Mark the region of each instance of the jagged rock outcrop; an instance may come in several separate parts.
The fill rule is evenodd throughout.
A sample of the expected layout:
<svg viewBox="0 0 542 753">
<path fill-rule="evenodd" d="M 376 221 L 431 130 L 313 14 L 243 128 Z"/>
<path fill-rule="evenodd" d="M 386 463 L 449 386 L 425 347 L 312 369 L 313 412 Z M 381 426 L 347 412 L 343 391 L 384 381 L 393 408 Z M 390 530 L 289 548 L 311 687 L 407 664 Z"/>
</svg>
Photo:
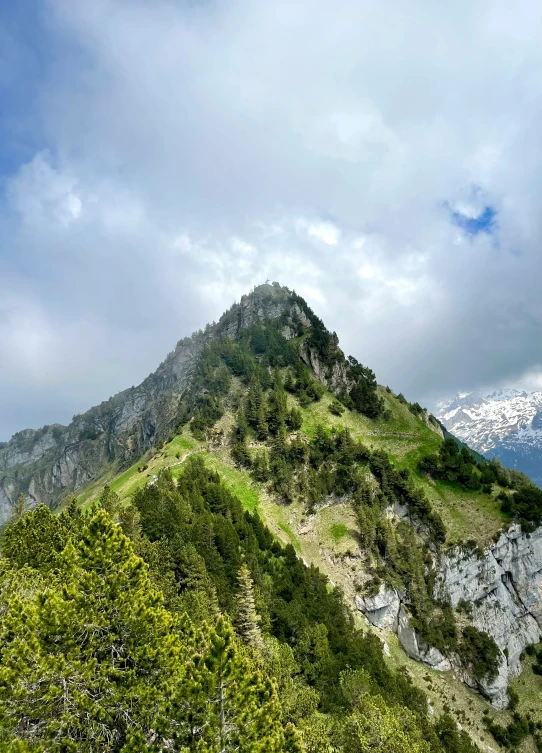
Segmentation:
<svg viewBox="0 0 542 753">
<path fill-rule="evenodd" d="M 396 590 L 387 587 L 382 583 L 377 594 L 363 598 L 357 595 L 355 601 L 357 609 L 362 612 L 373 625 L 382 629 L 387 629 L 397 632 L 398 624 L 398 618 L 401 602 L 399 595 Z"/>
<path fill-rule="evenodd" d="M 352 383 L 348 376 L 347 362 L 337 343 L 335 343 L 339 358 L 332 364 L 327 365 L 323 363 L 316 349 L 311 347 L 307 341 L 303 341 L 300 350 L 300 355 L 305 364 L 312 370 L 317 379 L 331 391 L 335 393 L 346 392 L 351 388 Z"/>
<path fill-rule="evenodd" d="M 440 671 L 446 671 L 452 668 L 451 662 L 436 648 L 430 646 L 421 640 L 419 636 L 411 625 L 411 618 L 406 608 L 402 604 L 398 612 L 397 624 L 397 634 L 401 645 L 407 654 L 412 658 L 425 664 L 433 669 Z"/>
<path fill-rule="evenodd" d="M 355 599 L 356 608 L 364 614 L 371 624 L 378 628 L 390 630 L 398 635 L 399 641 L 406 653 L 412 658 L 425 664 L 433 669 L 441 671 L 451 670 L 451 662 L 439 650 L 424 643 L 411 625 L 411 618 L 406 607 L 402 602 L 404 594 L 381 584 L 377 594 L 363 598 L 357 595 Z"/>
<path fill-rule="evenodd" d="M 187 387 L 193 366 L 204 342 L 203 336 L 181 342 L 153 374 L 138 387 L 133 387 L 120 393 L 83 414 L 75 417 L 69 426 L 55 425 L 38 430 L 25 430 L 16 434 L 0 452 L 0 525 L 8 519 L 13 505 L 19 493 L 23 492 L 30 507 L 42 502 L 52 506 L 64 495 L 81 488 L 101 474 L 108 463 L 115 461 L 122 465 L 137 457 L 173 431 L 177 423 L 180 396 Z"/>
<path fill-rule="evenodd" d="M 458 657 L 444 657 L 440 651 L 423 643 L 412 626 L 407 609 L 397 591 L 381 586 L 377 596 L 364 599 L 356 597 L 356 605 L 373 625 L 395 631 L 407 655 L 435 669 L 442 670 L 454 668 L 463 681 L 476 688 L 498 708 L 506 708 L 508 680 L 521 672 L 520 657 L 525 647 L 538 643 L 542 638 L 542 527 L 530 534 L 524 533 L 517 524 L 505 531 L 485 552 L 457 547 L 442 554 L 436 564 L 437 570 L 434 591 L 435 598 L 449 601 L 453 607 L 466 606 L 470 614 L 470 622 L 479 630 L 488 633 L 494 640 L 501 652 L 497 676 L 492 679 L 475 680 L 460 664 Z"/>
<path fill-rule="evenodd" d="M 470 604 L 472 611 L 472 622 L 475 627 L 488 633 L 495 641 L 502 653 L 498 676 L 489 684 L 480 683 L 482 692 L 498 707 L 504 707 L 507 701 L 506 690 L 509 677 L 520 674 L 520 656 L 525 647 L 539 642 L 542 637 L 542 527 L 531 534 L 523 533 L 518 525 L 501 534 L 498 540 L 483 553 L 454 549 L 441 558 L 435 589 L 436 596 L 450 599 L 452 606 L 456 607 L 462 601 Z"/>
</svg>

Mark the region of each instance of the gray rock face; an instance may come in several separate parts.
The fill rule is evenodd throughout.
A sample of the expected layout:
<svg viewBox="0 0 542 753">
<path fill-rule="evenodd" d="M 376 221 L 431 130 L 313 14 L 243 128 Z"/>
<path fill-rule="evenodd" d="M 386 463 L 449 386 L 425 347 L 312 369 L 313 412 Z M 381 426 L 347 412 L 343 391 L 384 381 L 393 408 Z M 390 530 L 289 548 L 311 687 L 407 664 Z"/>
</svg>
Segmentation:
<svg viewBox="0 0 542 753">
<path fill-rule="evenodd" d="M 412 658 L 425 664 L 433 669 L 440 671 L 449 671 L 452 667 L 451 662 L 437 649 L 426 644 L 422 641 L 410 624 L 410 616 L 404 606 L 401 606 L 398 617 L 397 633 L 399 641 L 407 654 Z"/>
<path fill-rule="evenodd" d="M 501 652 L 498 674 L 491 680 L 476 681 L 460 664 L 458 657 L 444 657 L 440 651 L 425 644 L 411 625 L 410 617 L 401 597 L 397 592 L 382 585 L 375 596 L 367 598 L 356 597 L 356 606 L 374 626 L 396 632 L 403 648 L 408 655 L 434 669 L 444 671 L 453 668 L 462 680 L 482 693 L 497 708 L 506 708 L 508 701 L 507 690 L 509 679 L 521 672 L 520 657 L 525 647 L 538 643 L 542 638 L 542 527 L 531 534 L 524 534 L 518 525 L 501 534 L 498 541 L 481 554 L 475 551 L 456 548 L 443 554 L 437 563 L 437 575 L 434 590 L 435 598 L 449 600 L 455 609 L 461 602 L 467 602 L 471 609 L 471 622 L 479 630 L 488 633 L 494 640 Z"/>
<path fill-rule="evenodd" d="M 134 460 L 147 449 L 168 436 L 175 426 L 181 393 L 187 388 L 194 365 L 204 343 L 203 336 L 180 342 L 157 370 L 138 387 L 125 390 L 84 414 L 75 416 L 70 426 L 55 425 L 38 430 L 25 430 L 16 434 L 0 452 L 0 525 L 8 519 L 18 494 L 23 492 L 30 507 L 42 502 L 52 506 L 64 495 L 79 489 L 100 475 L 107 464 L 115 460 L 122 466 Z"/>
<path fill-rule="evenodd" d="M 300 356 L 305 363 L 313 372 L 318 380 L 327 387 L 330 391 L 335 392 L 348 391 L 352 386 L 347 373 L 347 365 L 344 358 L 334 363 L 331 367 L 323 364 L 320 359 L 317 353 L 312 349 L 306 340 L 302 345 L 300 352 Z"/>
<path fill-rule="evenodd" d="M 387 629 L 397 632 L 399 612 L 401 606 L 401 602 L 398 593 L 394 589 L 386 588 L 383 583 L 380 587 L 378 594 L 364 598 L 357 596 L 355 599 L 357 609 L 362 612 L 373 625 L 382 629 Z"/>
<path fill-rule="evenodd" d="M 520 673 L 520 655 L 526 646 L 539 642 L 542 637 L 542 528 L 537 529 L 533 534 L 524 534 L 518 526 L 513 526 L 481 555 L 456 549 L 441 558 L 435 589 L 436 596 L 449 599 L 455 608 L 462 600 L 470 603 L 472 610 L 472 622 L 475 627 L 489 634 L 495 641 L 502 653 L 499 675 L 490 683 L 479 683 L 481 692 L 498 708 L 506 707 L 508 679 Z"/>
</svg>

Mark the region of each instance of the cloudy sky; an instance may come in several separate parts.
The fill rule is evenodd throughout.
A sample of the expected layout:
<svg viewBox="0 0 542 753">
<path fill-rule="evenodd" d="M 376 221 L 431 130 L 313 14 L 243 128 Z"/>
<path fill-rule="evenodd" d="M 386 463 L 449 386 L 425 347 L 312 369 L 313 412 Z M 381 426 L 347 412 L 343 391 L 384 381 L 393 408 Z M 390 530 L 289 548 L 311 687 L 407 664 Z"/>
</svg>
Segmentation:
<svg viewBox="0 0 542 753">
<path fill-rule="evenodd" d="M 183 336 L 213 320 L 245 291 L 269 278 L 296 289 L 339 336 L 344 349 L 375 370 L 380 381 L 426 404 L 442 395 L 489 385 L 542 386 L 542 4 L 537 0 L 457 0 L 452 3 L 350 0 L 92 0 L 21 0 L 17 3 L 0 2 L 0 440 L 27 426 L 69 421 L 72 415 L 141 380 Z"/>
</svg>

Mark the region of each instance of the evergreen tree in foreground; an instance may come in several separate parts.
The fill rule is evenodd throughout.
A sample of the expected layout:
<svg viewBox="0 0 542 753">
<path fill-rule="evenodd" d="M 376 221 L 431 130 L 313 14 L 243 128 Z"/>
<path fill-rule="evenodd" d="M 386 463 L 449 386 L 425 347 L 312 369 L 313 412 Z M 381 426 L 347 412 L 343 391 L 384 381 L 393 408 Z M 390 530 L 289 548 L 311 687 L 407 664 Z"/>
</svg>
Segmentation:
<svg viewBox="0 0 542 753">
<path fill-rule="evenodd" d="M 10 570 L 10 560 L 4 560 L 0 574 L 1 625 L 0 641 L 0 751 L 70 753 L 177 751 L 205 753 L 277 753 L 300 750 L 296 730 L 281 728 L 280 708 L 274 686 L 262 677 L 237 646 L 232 629 L 223 617 L 214 629 L 205 624 L 196 629 L 187 617 L 177 618 L 164 608 L 162 595 L 151 587 L 147 566 L 133 551 L 131 542 L 101 509 L 73 542 L 68 543 L 61 556 L 58 571 L 50 571 L 46 586 L 40 571 L 30 569 Z"/>
<path fill-rule="evenodd" d="M 1 630 L 0 715 L 14 737 L 31 745 L 33 750 L 70 751 L 119 751 L 138 736 L 148 741 L 152 732 L 164 726 L 164 711 L 181 654 L 180 639 L 172 632 L 173 618 L 162 606 L 160 595 L 150 589 L 145 563 L 134 555 L 130 543 L 102 510 L 91 521 L 77 545 L 68 544 L 63 554 L 61 582 L 48 584 L 27 601 L 17 593 L 10 600 Z"/>
</svg>

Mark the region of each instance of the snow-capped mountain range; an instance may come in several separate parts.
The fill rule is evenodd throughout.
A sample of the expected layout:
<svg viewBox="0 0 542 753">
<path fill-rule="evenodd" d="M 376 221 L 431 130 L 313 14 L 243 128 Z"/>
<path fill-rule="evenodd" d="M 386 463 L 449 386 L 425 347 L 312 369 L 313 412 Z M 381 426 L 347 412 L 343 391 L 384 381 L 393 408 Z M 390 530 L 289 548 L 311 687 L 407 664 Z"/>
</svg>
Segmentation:
<svg viewBox="0 0 542 753">
<path fill-rule="evenodd" d="M 542 391 L 529 393 L 511 389 L 501 389 L 488 394 L 472 393 L 460 393 L 453 399 L 439 401 L 436 405 L 435 415 L 448 430 L 475 450 L 489 458 L 496 456 L 506 466 L 515 468 L 531 477 L 538 485 L 542 487 Z"/>
</svg>

